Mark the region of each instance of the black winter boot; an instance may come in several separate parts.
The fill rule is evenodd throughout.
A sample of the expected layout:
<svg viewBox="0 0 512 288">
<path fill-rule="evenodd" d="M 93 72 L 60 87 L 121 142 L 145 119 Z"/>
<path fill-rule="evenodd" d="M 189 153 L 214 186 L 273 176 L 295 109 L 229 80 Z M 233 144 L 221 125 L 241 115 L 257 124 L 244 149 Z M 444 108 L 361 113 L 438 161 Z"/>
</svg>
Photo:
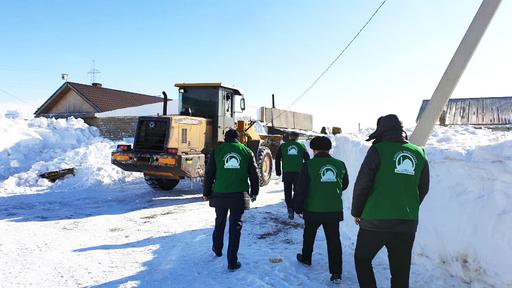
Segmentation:
<svg viewBox="0 0 512 288">
<path fill-rule="evenodd" d="M 298 262 L 302 263 L 302 264 L 307 266 L 311 266 L 311 260 L 304 259 L 302 254 L 298 253 L 296 257 Z"/>
<path fill-rule="evenodd" d="M 288 211 L 288 218 L 291 220 L 295 219 L 294 218 L 294 213 L 293 209 L 289 208 Z"/>
<path fill-rule="evenodd" d="M 341 284 L 341 275 L 339 274 L 332 274 L 330 278 L 330 281 L 335 284 Z"/>
<path fill-rule="evenodd" d="M 214 251 L 215 256 L 220 257 L 222 256 L 222 250 L 216 250 L 213 246 L 212 249 L 213 253 Z"/>
<path fill-rule="evenodd" d="M 228 266 L 228 270 L 231 272 L 233 272 L 238 269 L 241 268 L 241 264 L 238 260 L 235 264 L 229 264 Z"/>
</svg>

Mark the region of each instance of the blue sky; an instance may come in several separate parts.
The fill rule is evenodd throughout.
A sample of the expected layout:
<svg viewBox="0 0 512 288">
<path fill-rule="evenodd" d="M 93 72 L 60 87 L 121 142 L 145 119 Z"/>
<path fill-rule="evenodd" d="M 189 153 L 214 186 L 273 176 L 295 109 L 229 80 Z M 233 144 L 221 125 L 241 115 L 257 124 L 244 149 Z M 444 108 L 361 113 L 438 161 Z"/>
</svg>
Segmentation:
<svg viewBox="0 0 512 288">
<path fill-rule="evenodd" d="M 155 95 L 164 90 L 176 97 L 173 84 L 179 82 L 221 82 L 242 88 L 246 93 L 247 103 L 252 106 L 270 105 L 271 93 L 276 94 L 278 107 L 285 108 L 305 89 L 343 48 L 378 6 L 382 0 L 352 1 L 255 1 L 234 1 L 2 1 L 0 5 L 0 105 L 4 107 L 24 106 L 28 110 L 34 110 L 62 84 L 60 73 L 68 73 L 70 81 L 88 83 L 92 59 L 101 72 L 98 79 L 105 87 Z M 440 0 L 388 0 L 378 15 L 339 61 L 292 110 L 315 114 L 315 126 L 336 125 L 348 130 L 354 130 L 359 122 L 364 126 L 373 126 L 377 117 L 389 113 L 396 113 L 409 125 L 413 125 L 421 100 L 430 97 L 481 2 L 477 0 L 444 1 Z M 510 31 L 512 24 L 512 1 L 503 1 L 495 17 L 454 93 L 454 97 L 511 96 L 512 39 Z"/>
</svg>

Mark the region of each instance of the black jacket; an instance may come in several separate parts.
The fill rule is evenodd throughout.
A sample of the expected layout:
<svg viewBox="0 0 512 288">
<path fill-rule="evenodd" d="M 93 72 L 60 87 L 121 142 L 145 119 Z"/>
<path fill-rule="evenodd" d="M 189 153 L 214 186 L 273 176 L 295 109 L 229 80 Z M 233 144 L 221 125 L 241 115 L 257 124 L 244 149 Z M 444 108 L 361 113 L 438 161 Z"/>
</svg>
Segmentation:
<svg viewBox="0 0 512 288">
<path fill-rule="evenodd" d="M 359 218 L 362 214 L 367 200 L 373 188 L 374 180 L 379 169 L 380 163 L 380 158 L 377 149 L 372 145 L 367 153 L 359 171 L 354 187 L 353 193 L 352 208 L 351 212 L 352 216 Z M 414 220 L 365 220 L 361 219 L 360 227 L 364 229 L 383 231 L 406 232 L 415 232 L 417 227 L 418 221 Z M 420 205 L 428 192 L 429 188 L 429 166 L 427 161 L 420 177 L 420 181 L 418 185 Z M 383 141 L 408 143 L 401 131 L 391 131 L 382 134 L 382 137 L 372 143 L 375 144 Z"/>
<path fill-rule="evenodd" d="M 339 212 L 312 212 L 304 211 L 304 205 L 309 193 L 310 177 L 308 171 L 308 162 L 304 163 L 304 164 L 300 173 L 296 191 L 293 197 L 293 201 L 294 209 L 297 214 L 301 214 L 304 213 L 304 219 L 313 221 L 317 222 L 334 221 L 343 221 L 343 211 Z M 342 191 L 346 190 L 349 184 L 349 180 L 348 171 L 346 172 L 342 180 Z M 315 155 L 314 158 L 331 157 L 328 152 L 320 152 Z"/>
<path fill-rule="evenodd" d="M 300 172 L 284 172 L 283 174 L 281 168 L 282 157 L 281 146 L 284 144 L 281 144 L 278 149 L 276 154 L 275 163 L 276 175 L 280 177 L 282 173 L 282 182 L 294 182 Z M 303 157 L 303 161 L 306 162 L 310 160 L 310 156 L 306 149 L 305 151 L 304 149 Z"/>
<path fill-rule="evenodd" d="M 245 207 L 246 209 L 250 208 L 250 196 L 257 196 L 259 192 L 259 178 L 255 162 L 254 155 L 249 159 L 248 166 L 248 171 L 250 186 L 250 194 L 246 191 L 227 193 L 213 193 L 213 186 L 215 181 L 216 171 L 216 162 L 214 156 L 216 152 L 212 152 L 209 157 L 210 157 L 206 168 L 203 189 L 203 196 L 209 197 L 209 204 L 211 207 L 224 208 L 232 208 Z M 227 143 L 236 141 L 226 141 Z"/>
</svg>

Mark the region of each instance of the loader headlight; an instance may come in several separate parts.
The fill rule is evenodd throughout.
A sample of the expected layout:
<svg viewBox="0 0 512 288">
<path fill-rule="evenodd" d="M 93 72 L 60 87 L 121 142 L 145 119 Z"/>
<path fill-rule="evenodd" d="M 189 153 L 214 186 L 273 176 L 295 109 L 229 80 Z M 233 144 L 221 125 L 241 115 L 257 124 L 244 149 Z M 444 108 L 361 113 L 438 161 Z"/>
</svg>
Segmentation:
<svg viewBox="0 0 512 288">
<path fill-rule="evenodd" d="M 170 165 L 175 165 L 176 163 L 176 159 L 174 158 L 158 158 L 158 162 L 159 164 Z"/>
<path fill-rule="evenodd" d="M 113 154 L 112 156 L 114 160 L 119 161 L 126 161 L 130 160 L 130 156 L 129 155 L 117 154 Z"/>
</svg>

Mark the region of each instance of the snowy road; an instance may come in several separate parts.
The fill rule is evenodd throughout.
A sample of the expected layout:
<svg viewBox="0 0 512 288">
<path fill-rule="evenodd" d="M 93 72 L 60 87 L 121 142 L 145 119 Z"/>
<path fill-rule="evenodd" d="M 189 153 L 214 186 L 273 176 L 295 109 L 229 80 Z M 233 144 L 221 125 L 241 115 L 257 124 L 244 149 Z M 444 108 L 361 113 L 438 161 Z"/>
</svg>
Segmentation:
<svg viewBox="0 0 512 288">
<path fill-rule="evenodd" d="M 274 178 L 269 186 L 263 188 L 254 208 L 245 213 L 239 258 L 243 265 L 241 270 L 231 274 L 227 270 L 225 257 L 215 258 L 210 250 L 214 211 L 201 199 L 199 182 L 190 191 L 190 183 L 181 183 L 173 193 L 159 193 L 148 188 L 142 179 L 138 178 L 119 187 L 101 185 L 83 190 L 16 195 L 4 197 L 0 203 L 0 252 L 1 258 L 0 287 L 222 287 L 323 287 L 328 284 L 328 271 L 325 238 L 321 229 L 318 234 L 311 268 L 302 267 L 295 260 L 295 254 L 301 250 L 302 219 L 286 220 L 281 183 Z M 411 287 L 465 287 L 462 283 L 430 265 L 422 265 L 422 258 L 415 257 L 412 272 Z M 343 249 L 343 287 L 357 287 L 353 261 L 354 235 L 347 234 L 345 225 L 352 225 L 350 217 L 341 224 Z M 386 254 L 382 252 L 374 262 L 378 280 L 382 287 L 387 287 L 389 282 Z M 270 258 L 282 258 L 284 262 L 275 264 L 270 262 Z"/>
</svg>

